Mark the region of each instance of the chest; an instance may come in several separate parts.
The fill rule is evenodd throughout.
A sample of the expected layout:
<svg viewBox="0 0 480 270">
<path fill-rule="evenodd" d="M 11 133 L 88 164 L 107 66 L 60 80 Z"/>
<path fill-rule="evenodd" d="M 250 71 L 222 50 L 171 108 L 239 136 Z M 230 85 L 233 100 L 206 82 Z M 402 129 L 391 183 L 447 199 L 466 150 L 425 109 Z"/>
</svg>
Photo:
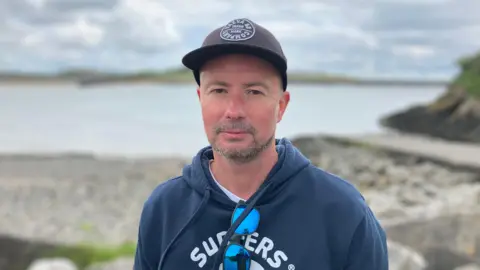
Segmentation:
<svg viewBox="0 0 480 270">
<path fill-rule="evenodd" d="M 260 209 L 263 218 L 257 230 L 254 234 L 245 237 L 245 247 L 249 252 L 252 258 L 251 270 L 286 269 L 284 270 L 309 269 L 330 270 L 332 254 L 326 232 L 321 226 L 316 226 L 315 222 L 302 215 L 288 217 L 274 212 L 268 212 L 268 209 Z M 193 224 L 186 229 L 170 248 L 162 270 L 179 269 L 216 269 L 223 270 L 221 264 L 223 257 L 223 253 L 219 252 L 222 242 L 230 224 L 230 215 L 210 215 L 206 213 Z M 218 267 L 213 267 L 216 260 Z"/>
</svg>

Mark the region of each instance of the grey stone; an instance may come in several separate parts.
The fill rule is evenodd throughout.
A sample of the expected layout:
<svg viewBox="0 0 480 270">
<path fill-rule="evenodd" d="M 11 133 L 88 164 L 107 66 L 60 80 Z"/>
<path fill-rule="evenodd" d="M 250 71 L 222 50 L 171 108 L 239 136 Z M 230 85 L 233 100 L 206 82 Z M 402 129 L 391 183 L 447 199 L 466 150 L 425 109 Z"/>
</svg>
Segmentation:
<svg viewBox="0 0 480 270">
<path fill-rule="evenodd" d="M 473 264 L 464 265 L 456 268 L 453 270 L 480 270 L 480 266 L 479 264 L 475 264 L 471 263 Z"/>
<path fill-rule="evenodd" d="M 133 269 L 134 259 L 132 258 L 126 257 L 122 257 L 109 262 L 95 264 L 88 267 L 87 268 L 86 270 L 131 270 Z"/>
<path fill-rule="evenodd" d="M 24 156 L 0 156 L 0 233 L 28 239 L 58 243 L 99 242 L 103 244 L 117 244 L 129 241 L 136 241 L 137 228 L 143 203 L 154 188 L 161 182 L 180 173 L 184 162 L 179 159 L 147 159 L 131 160 L 119 158 L 100 158 L 84 156 L 58 156 L 46 157 Z"/>
<path fill-rule="evenodd" d="M 480 260 L 480 220 L 480 213 L 473 213 L 471 214 L 457 214 L 422 220 L 418 219 L 391 226 L 385 226 L 388 238 L 393 241 L 395 241 L 412 248 L 423 254 L 432 270 L 449 270 L 459 266 Z"/>
<path fill-rule="evenodd" d="M 387 241 L 389 256 L 389 270 L 423 270 L 427 269 L 427 262 L 423 256 L 419 253 L 411 248 L 392 241 Z"/>
</svg>

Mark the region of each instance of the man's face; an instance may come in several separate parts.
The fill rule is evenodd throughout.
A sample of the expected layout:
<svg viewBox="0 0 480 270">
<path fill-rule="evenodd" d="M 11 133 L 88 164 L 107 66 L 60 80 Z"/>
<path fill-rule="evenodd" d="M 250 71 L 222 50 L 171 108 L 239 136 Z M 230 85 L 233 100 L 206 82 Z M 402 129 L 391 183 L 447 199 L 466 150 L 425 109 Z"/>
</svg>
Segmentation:
<svg viewBox="0 0 480 270">
<path fill-rule="evenodd" d="M 283 91 L 280 77 L 273 67 L 265 61 L 254 57 L 243 55 L 229 55 L 218 58 L 207 63 L 202 70 L 200 77 L 200 86 L 197 91 L 200 101 L 204 126 L 208 140 L 216 152 L 237 163 L 245 163 L 254 159 L 265 149 L 271 146 L 275 138 L 276 124 L 281 121 L 289 101 L 289 93 Z"/>
</svg>

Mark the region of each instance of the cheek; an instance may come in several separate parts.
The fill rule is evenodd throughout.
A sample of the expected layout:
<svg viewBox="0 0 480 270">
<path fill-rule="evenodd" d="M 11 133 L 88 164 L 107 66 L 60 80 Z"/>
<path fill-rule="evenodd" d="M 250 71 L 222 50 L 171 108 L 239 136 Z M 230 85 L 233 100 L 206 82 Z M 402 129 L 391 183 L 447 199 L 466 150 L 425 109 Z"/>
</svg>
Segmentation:
<svg viewBox="0 0 480 270">
<path fill-rule="evenodd" d="M 255 124 L 256 128 L 260 128 L 264 130 L 271 129 L 271 127 L 276 125 L 277 121 L 277 116 L 278 112 L 274 106 L 270 106 L 268 107 L 266 106 L 255 110 L 250 113 L 250 118 Z"/>
<path fill-rule="evenodd" d="M 222 115 L 223 115 L 219 106 L 214 106 L 205 102 L 206 103 L 201 104 L 202 115 L 203 121 L 205 126 L 212 126 L 214 125 L 221 119 Z"/>
</svg>

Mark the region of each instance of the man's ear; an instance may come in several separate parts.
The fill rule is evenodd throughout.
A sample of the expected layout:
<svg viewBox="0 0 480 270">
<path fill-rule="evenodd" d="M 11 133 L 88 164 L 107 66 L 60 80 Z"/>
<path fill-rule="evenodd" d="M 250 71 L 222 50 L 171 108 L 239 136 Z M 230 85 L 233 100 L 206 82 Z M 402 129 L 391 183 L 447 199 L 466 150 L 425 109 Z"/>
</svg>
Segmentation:
<svg viewBox="0 0 480 270">
<path fill-rule="evenodd" d="M 199 86 L 197 89 L 197 95 L 200 101 L 201 97 L 200 88 Z"/>
<path fill-rule="evenodd" d="M 282 96 L 279 101 L 279 108 L 277 116 L 277 123 L 279 123 L 283 118 L 283 116 L 288 106 L 290 99 L 290 94 L 289 92 L 285 90 L 285 92 L 283 92 Z"/>
</svg>

